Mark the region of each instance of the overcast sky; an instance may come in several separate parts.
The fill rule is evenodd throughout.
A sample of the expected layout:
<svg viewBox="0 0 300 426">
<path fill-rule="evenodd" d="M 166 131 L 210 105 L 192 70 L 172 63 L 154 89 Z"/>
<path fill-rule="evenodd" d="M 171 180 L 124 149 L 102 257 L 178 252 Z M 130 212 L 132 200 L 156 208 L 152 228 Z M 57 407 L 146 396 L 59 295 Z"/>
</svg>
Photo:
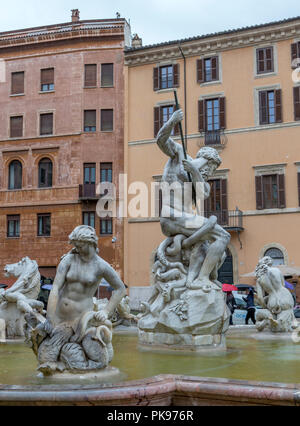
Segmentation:
<svg viewBox="0 0 300 426">
<path fill-rule="evenodd" d="M 52 0 L 47 2 L 42 0 L 1 0 L 2 7 L 0 17 L 0 32 L 37 26 L 66 22 L 70 21 L 70 10 L 78 8 L 80 12 L 80 19 L 85 20 L 103 18 L 114 18 L 117 12 L 130 21 L 133 33 L 138 33 L 143 40 L 144 45 L 185 38 L 231 29 L 270 22 L 300 15 L 300 0 Z"/>
</svg>

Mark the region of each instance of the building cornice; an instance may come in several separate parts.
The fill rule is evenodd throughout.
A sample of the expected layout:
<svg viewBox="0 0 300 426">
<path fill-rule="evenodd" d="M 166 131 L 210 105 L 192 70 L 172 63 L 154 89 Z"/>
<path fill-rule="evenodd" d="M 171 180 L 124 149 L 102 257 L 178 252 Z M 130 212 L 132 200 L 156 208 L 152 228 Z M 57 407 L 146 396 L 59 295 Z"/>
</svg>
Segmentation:
<svg viewBox="0 0 300 426">
<path fill-rule="evenodd" d="M 170 42 L 138 49 L 125 50 L 125 64 L 129 66 L 135 66 L 149 63 L 156 63 L 163 60 L 170 59 L 170 60 L 182 58 L 178 45 L 180 45 L 186 57 L 201 56 L 211 52 L 217 53 L 217 52 L 258 45 L 262 43 L 271 43 L 296 38 L 300 36 L 300 17 L 292 20 L 282 21 L 279 23 L 270 24 L 238 30 L 219 33 L 201 37 L 178 41 Z"/>
<path fill-rule="evenodd" d="M 120 20 L 115 22 L 111 21 L 88 21 L 84 22 L 82 21 L 75 25 L 71 23 L 45 27 L 41 27 L 4 33 L 0 33 L 0 49 L 17 47 L 21 45 L 30 45 L 53 42 L 78 39 L 93 38 L 107 38 L 111 37 L 124 39 L 125 29 L 125 25 L 128 25 L 125 20 Z"/>
</svg>

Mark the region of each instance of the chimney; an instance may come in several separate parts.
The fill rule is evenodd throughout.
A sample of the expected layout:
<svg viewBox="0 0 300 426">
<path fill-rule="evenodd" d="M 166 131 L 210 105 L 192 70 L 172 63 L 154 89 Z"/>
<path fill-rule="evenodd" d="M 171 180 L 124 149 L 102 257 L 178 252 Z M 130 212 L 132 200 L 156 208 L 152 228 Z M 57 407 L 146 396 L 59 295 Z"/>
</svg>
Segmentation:
<svg viewBox="0 0 300 426">
<path fill-rule="evenodd" d="M 72 14 L 71 16 L 72 20 L 72 22 L 78 22 L 80 18 L 80 13 L 79 9 L 75 9 L 71 10 Z"/>
<path fill-rule="evenodd" d="M 132 40 L 132 47 L 135 48 L 142 47 L 142 39 L 137 35 L 139 34 L 134 34 L 134 36 Z"/>
</svg>

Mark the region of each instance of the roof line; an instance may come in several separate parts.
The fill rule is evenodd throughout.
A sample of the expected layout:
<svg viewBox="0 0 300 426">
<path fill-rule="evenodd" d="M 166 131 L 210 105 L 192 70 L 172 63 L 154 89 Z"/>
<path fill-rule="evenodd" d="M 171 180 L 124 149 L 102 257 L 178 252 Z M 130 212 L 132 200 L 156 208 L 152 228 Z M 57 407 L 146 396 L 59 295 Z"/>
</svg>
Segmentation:
<svg viewBox="0 0 300 426">
<path fill-rule="evenodd" d="M 202 35 L 181 39 L 149 45 L 137 47 L 128 47 L 124 50 L 127 52 L 132 52 L 144 50 L 158 47 L 181 43 L 190 42 L 190 41 L 199 40 L 216 36 L 227 35 L 240 32 L 267 27 L 287 23 L 298 20 L 300 20 L 300 16 L 285 19 L 278 21 L 274 21 L 263 24 L 261 24 L 250 26 L 238 28 L 236 29 L 228 30 Z"/>
<path fill-rule="evenodd" d="M 70 25 L 75 26 L 73 27 L 79 26 L 82 24 L 91 23 L 102 22 L 100 23 L 111 22 L 126 22 L 128 21 L 124 18 L 114 18 L 110 19 L 100 19 L 86 20 L 82 20 L 75 22 L 69 21 L 69 22 L 46 25 L 35 27 L 30 27 L 22 29 L 13 30 L 2 32 L 0 32 L 0 36 L 3 36 L 18 33 L 22 33 L 34 30 L 49 29 L 53 29 L 57 27 L 70 26 Z"/>
</svg>

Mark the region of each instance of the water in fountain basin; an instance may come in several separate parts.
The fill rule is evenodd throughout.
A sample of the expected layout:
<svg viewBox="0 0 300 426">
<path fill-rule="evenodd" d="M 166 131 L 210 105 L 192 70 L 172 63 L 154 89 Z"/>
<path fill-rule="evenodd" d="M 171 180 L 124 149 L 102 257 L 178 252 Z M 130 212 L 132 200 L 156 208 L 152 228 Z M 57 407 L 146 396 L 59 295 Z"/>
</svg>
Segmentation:
<svg viewBox="0 0 300 426">
<path fill-rule="evenodd" d="M 300 371 L 299 367 L 300 353 L 300 346 L 290 340 L 284 341 L 263 341 L 244 338 L 227 338 L 227 353 L 219 355 L 179 355 L 161 354 L 139 351 L 137 337 L 128 335 L 115 335 L 113 339 L 115 354 L 111 365 L 118 368 L 123 373 L 122 380 L 137 380 L 163 374 L 174 374 L 204 377 L 217 377 L 244 380 L 289 383 L 300 383 Z M 21 343 L 16 344 L 0 344 L 0 384 L 15 385 L 27 385 L 57 383 L 54 379 L 44 379 L 37 376 L 37 362 L 32 350 Z M 83 380 L 79 377 L 74 380 L 81 384 Z M 85 384 L 90 383 L 85 380 Z"/>
</svg>

